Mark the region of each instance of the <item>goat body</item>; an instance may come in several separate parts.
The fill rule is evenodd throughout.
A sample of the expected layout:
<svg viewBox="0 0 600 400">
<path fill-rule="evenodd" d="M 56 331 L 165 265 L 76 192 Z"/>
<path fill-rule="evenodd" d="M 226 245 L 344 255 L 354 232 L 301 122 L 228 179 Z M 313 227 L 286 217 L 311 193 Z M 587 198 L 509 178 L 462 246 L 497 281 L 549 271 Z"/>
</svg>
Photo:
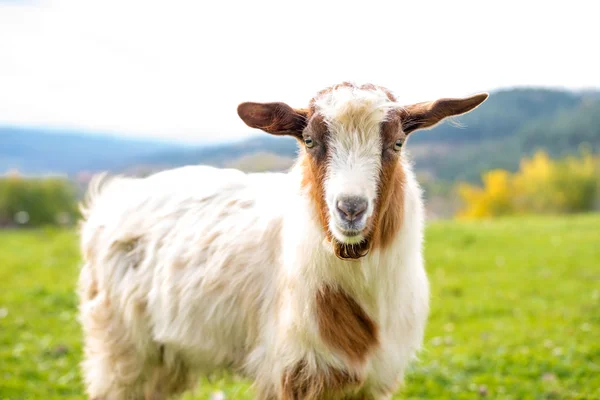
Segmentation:
<svg viewBox="0 0 600 400">
<path fill-rule="evenodd" d="M 90 185 L 81 234 L 82 250 L 85 260 L 79 280 L 80 316 L 85 335 L 85 357 L 83 367 L 87 391 L 91 398 L 164 398 L 192 387 L 197 376 L 225 367 L 252 379 L 259 399 L 388 399 L 401 382 L 405 368 L 420 347 L 428 312 L 428 285 L 421 252 L 424 219 L 421 192 L 405 153 L 390 161 L 394 176 L 402 176 L 397 186 L 379 185 L 370 215 L 365 216 L 363 244 L 383 230 L 390 236 L 355 255 L 355 244 L 324 226 L 333 222 L 321 200 L 314 200 L 319 185 L 306 160 L 319 158 L 303 148 L 298 161 L 289 173 L 244 174 L 240 171 L 203 166 L 187 167 L 161 172 L 143 179 L 99 176 Z M 403 194 L 395 197 L 382 192 L 384 186 Z M 328 171 L 323 181 L 327 183 L 336 172 Z M 385 221 L 397 213 L 398 223 Z M 355 92 L 373 90 L 351 87 Z M 328 197 L 327 187 L 319 196 Z"/>
</svg>

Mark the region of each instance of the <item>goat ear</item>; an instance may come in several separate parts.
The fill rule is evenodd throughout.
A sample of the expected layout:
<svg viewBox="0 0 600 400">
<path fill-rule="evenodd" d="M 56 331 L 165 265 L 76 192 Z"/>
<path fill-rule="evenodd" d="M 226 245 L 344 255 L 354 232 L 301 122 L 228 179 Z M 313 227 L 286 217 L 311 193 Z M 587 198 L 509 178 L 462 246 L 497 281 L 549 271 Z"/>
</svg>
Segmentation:
<svg viewBox="0 0 600 400">
<path fill-rule="evenodd" d="M 308 110 L 302 109 L 294 109 L 284 103 L 279 102 L 271 103 L 258 103 L 246 102 L 239 105 L 237 111 L 241 119 L 250 127 L 260 129 L 268 133 L 276 135 L 288 135 L 300 137 L 307 124 L 307 118 Z"/>
<path fill-rule="evenodd" d="M 407 134 L 419 129 L 423 129 L 433 127 L 447 117 L 463 114 L 473 110 L 488 98 L 488 93 L 482 93 L 476 95 L 464 98 L 445 98 L 430 102 L 417 103 L 406 107 L 402 111 L 402 125 L 403 131 Z"/>
</svg>

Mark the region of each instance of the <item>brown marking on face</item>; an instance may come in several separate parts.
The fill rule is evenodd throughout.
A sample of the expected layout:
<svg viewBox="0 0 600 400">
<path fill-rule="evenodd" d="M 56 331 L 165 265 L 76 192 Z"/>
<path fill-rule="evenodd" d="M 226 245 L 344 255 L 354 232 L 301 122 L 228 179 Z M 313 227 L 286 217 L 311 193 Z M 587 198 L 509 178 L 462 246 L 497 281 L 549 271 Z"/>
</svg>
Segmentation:
<svg viewBox="0 0 600 400">
<path fill-rule="evenodd" d="M 326 123 L 321 115 L 311 113 L 311 117 L 303 133 L 303 137 L 311 137 L 316 144 L 312 149 L 306 148 L 302 149 L 300 165 L 303 171 L 301 184 L 303 189 L 307 190 L 314 206 L 321 225 L 326 235 L 327 239 L 331 241 L 332 237 L 328 227 L 329 221 L 329 215 L 324 192 L 324 185 L 328 156 L 328 145 L 329 131 Z M 310 108 L 313 113 L 315 108 Z"/>
<path fill-rule="evenodd" d="M 358 303 L 342 289 L 324 285 L 318 292 L 316 296 L 316 310 L 318 327 L 321 338 L 328 346 L 344 355 L 352 362 L 363 363 L 372 350 L 379 344 L 378 337 L 378 328 L 375 323 Z"/>
<path fill-rule="evenodd" d="M 284 400 L 333 400 L 346 398 L 343 393 L 362 384 L 362 380 L 346 371 L 330 367 L 325 371 L 316 373 L 310 370 L 305 361 L 300 361 L 292 368 L 286 371 L 282 377 L 282 392 L 280 398 Z"/>
<path fill-rule="evenodd" d="M 381 138 L 383 146 L 382 153 L 382 169 L 380 175 L 378 199 L 374 212 L 375 227 L 372 237 L 372 247 L 382 249 L 391 243 L 394 237 L 401 227 L 404 214 L 404 187 L 406 179 L 405 173 L 400 160 L 400 154 L 392 148 L 398 139 L 406 139 L 401 129 L 402 123 L 400 111 L 390 111 L 386 119 L 381 125 Z"/>
</svg>

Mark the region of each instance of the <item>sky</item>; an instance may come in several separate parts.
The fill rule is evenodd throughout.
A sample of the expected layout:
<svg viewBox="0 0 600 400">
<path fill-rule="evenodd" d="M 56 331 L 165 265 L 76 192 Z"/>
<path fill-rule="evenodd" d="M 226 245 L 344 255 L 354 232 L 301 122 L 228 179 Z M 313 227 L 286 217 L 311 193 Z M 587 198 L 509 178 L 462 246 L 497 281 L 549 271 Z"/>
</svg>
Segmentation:
<svg viewBox="0 0 600 400">
<path fill-rule="evenodd" d="M 200 1 L 76 0 L 34 1 L 0 0 L 0 124 L 45 126 L 192 142 L 224 141 L 241 138 L 254 132 L 237 117 L 236 107 L 242 101 L 283 101 L 294 107 L 303 107 L 318 90 L 341 81 L 370 82 L 388 87 L 406 104 L 443 97 L 455 97 L 512 86 L 546 86 L 579 89 L 600 87 L 600 57 L 597 50 L 600 34 L 599 7 L 591 1 L 548 2 L 528 1 L 302 1 Z"/>
</svg>

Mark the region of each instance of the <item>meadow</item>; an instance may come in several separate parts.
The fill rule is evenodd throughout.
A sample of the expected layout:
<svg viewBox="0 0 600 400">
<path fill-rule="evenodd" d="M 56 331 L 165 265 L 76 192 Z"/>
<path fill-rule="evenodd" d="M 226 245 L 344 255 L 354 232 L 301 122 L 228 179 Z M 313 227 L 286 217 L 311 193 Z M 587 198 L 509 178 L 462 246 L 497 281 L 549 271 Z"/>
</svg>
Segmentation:
<svg viewBox="0 0 600 400">
<path fill-rule="evenodd" d="M 426 261 L 432 289 L 432 307 L 423 353 L 407 374 L 405 387 L 394 399 L 600 399 L 600 215 L 579 215 L 568 217 L 516 217 L 476 222 L 441 221 L 429 224 L 426 237 Z M 78 366 L 81 356 L 81 335 L 77 320 L 74 286 L 78 275 L 79 259 L 76 234 L 73 230 L 39 229 L 40 230 L 0 231 L 0 399 L 84 399 Z M 185 399 L 253 399 L 248 381 L 221 374 L 200 381 L 197 391 Z"/>
</svg>

